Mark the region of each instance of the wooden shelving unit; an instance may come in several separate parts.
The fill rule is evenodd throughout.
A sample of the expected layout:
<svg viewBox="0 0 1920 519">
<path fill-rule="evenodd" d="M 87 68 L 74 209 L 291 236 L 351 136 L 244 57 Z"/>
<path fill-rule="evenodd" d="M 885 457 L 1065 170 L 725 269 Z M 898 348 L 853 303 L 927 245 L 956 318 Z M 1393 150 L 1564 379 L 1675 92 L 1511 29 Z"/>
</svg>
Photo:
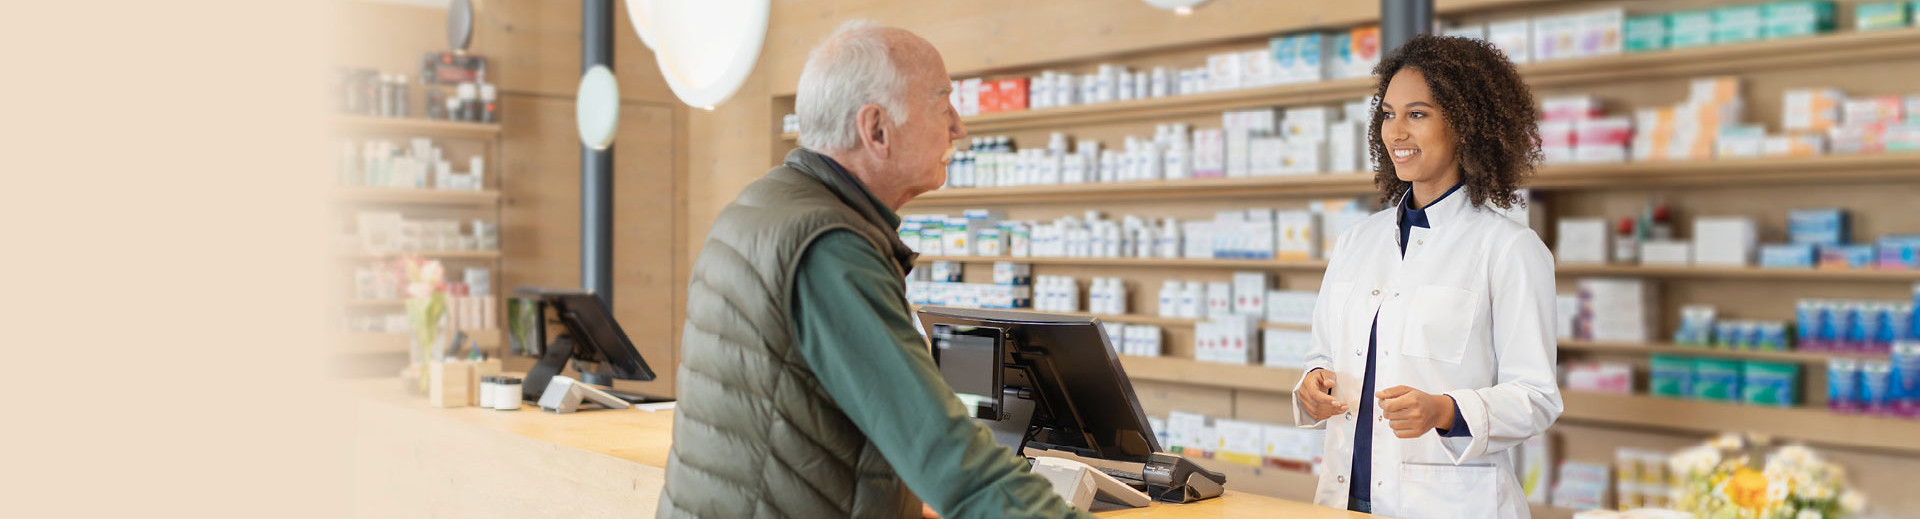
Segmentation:
<svg viewBox="0 0 1920 519">
<path fill-rule="evenodd" d="M 1290 393 L 1302 374 L 1301 370 L 1289 368 L 1204 362 L 1186 358 L 1160 357 L 1121 356 L 1122 363 L 1130 379 L 1258 391 L 1273 393 Z"/>
<path fill-rule="evenodd" d="M 1096 318 L 1106 322 L 1111 322 L 1131 324 L 1154 325 L 1164 327 L 1191 327 L 1206 320 L 1171 317 L 1160 317 L 1156 315 L 1124 314 L 1096 314 L 1081 312 L 1045 312 L 1028 309 L 992 309 L 997 311 L 1071 316 Z M 1276 330 L 1310 330 L 1310 325 L 1300 324 L 1263 322 L 1260 328 Z M 914 305 L 915 312 L 919 309 L 921 305 Z"/>
<path fill-rule="evenodd" d="M 1821 65 L 1870 62 L 1920 54 L 1920 28 L 1865 32 L 1845 32 L 1803 38 L 1580 59 L 1561 60 L 1522 65 L 1519 70 L 1530 85 L 1536 88 L 1587 84 L 1604 81 L 1623 81 L 1727 74 Z M 1310 83 L 1065 107 L 984 114 L 962 118 L 969 132 L 975 134 L 1072 125 L 1174 118 L 1250 107 L 1299 105 L 1345 101 L 1371 96 L 1374 88 L 1373 78 L 1357 78 Z M 782 133 L 780 139 L 797 141 L 798 133 Z"/>
<path fill-rule="evenodd" d="M 498 190 L 471 191 L 392 188 L 339 188 L 332 193 L 331 198 L 336 202 L 344 204 L 369 205 L 420 205 L 443 206 L 491 206 L 499 203 L 501 196 Z"/>
<path fill-rule="evenodd" d="M 1834 282 L 1920 282 L 1920 270 L 1843 270 L 1821 269 L 1780 269 L 1748 267 L 1571 264 L 1557 264 L 1555 274 L 1573 276 L 1620 276 L 1639 277 L 1813 281 Z M 1327 260 L 1226 260 L 1135 258 L 980 257 L 970 256 L 922 256 L 917 261 L 923 263 L 942 261 L 965 263 L 990 263 L 1002 261 L 1033 264 L 1093 267 L 1140 267 L 1186 269 L 1325 270 Z"/>
<path fill-rule="evenodd" d="M 336 130 L 361 134 L 375 134 L 456 138 L 491 139 L 497 136 L 501 130 L 500 124 L 471 123 L 413 118 L 393 118 L 347 115 L 333 116 L 332 123 Z"/>
<path fill-rule="evenodd" d="M 1631 162 L 1625 163 L 1542 166 L 1527 187 L 1543 190 L 1592 189 L 1657 186 L 1702 186 L 1737 181 L 1749 185 L 1920 180 L 1920 154 L 1897 153 L 1741 160 Z M 1083 201 L 1121 201 L 1145 199 L 1188 199 L 1292 196 L 1358 195 L 1376 192 L 1370 175 L 1358 173 L 1328 173 L 1324 174 L 986 188 L 947 188 L 917 197 L 911 207 L 980 204 Z"/>
<path fill-rule="evenodd" d="M 1920 270 L 1868 270 L 1790 269 L 1746 267 L 1614 265 L 1560 264 L 1556 266 L 1556 274 L 1580 276 L 1623 276 L 1679 278 L 1739 279 L 1763 281 L 1877 282 L 1903 282 L 1920 281 Z"/>
<path fill-rule="evenodd" d="M 374 206 L 382 210 L 420 210 L 443 215 L 454 211 L 468 219 L 483 214 L 497 224 L 500 220 L 502 164 L 500 150 L 501 125 L 420 119 L 340 115 L 331 117 L 330 126 L 340 138 L 398 140 L 418 137 L 453 141 L 449 149 L 469 151 L 485 160 L 488 189 L 474 191 L 370 187 L 336 187 L 329 192 L 330 201 L 347 213 Z M 502 278 L 502 252 L 498 250 L 439 250 L 379 251 L 347 250 L 337 253 L 343 267 L 354 261 L 375 260 L 411 256 L 456 262 L 449 268 L 484 265 L 490 270 L 497 312 L 495 322 L 505 323 L 505 305 L 498 293 Z M 336 354 L 352 356 L 403 354 L 407 352 L 408 334 L 340 334 Z M 348 298 L 340 305 L 346 317 L 404 312 L 405 300 L 362 300 Z M 503 330 L 474 330 L 467 333 L 483 348 L 498 349 L 505 338 Z M 458 272 L 453 272 L 448 279 L 457 281 Z"/>
<path fill-rule="evenodd" d="M 925 263 L 944 261 L 966 263 L 990 263 L 1002 261 L 1040 265 L 1105 266 L 1225 269 L 1311 269 L 1324 270 L 1328 263 L 1324 260 L 1238 260 L 1135 258 L 1084 258 L 1028 257 L 1022 258 L 1003 256 L 995 257 L 973 256 L 920 256 L 916 262 Z"/>
<path fill-rule="evenodd" d="M 1564 351 L 1641 355 L 1673 355 L 1722 358 L 1776 362 L 1787 362 L 1823 366 L 1829 361 L 1836 358 L 1875 359 L 1886 360 L 1889 355 L 1852 352 L 1774 351 L 1733 350 L 1703 347 L 1682 346 L 1664 343 L 1647 344 L 1577 341 L 1559 341 L 1558 348 Z"/>
<path fill-rule="evenodd" d="M 1920 452 L 1920 421 L 1838 413 L 1818 408 L 1779 408 L 1671 399 L 1640 395 L 1610 395 L 1562 390 L 1565 411 L 1560 420 L 1564 422 L 1678 431 L 1709 435 L 1725 431 L 1749 431 L 1820 445 L 1894 451 L 1912 455 Z"/>
</svg>

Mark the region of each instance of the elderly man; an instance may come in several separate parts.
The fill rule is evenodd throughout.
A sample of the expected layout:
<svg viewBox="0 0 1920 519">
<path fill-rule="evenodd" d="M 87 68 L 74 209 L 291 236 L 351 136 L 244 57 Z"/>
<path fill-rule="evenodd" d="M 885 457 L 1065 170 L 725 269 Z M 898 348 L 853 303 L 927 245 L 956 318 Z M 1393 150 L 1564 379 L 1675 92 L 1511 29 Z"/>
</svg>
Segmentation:
<svg viewBox="0 0 1920 519">
<path fill-rule="evenodd" d="M 914 518 L 932 510 L 951 518 L 1085 517 L 1069 508 L 1038 475 L 971 420 L 940 375 L 923 340 L 914 327 L 904 295 L 904 278 L 916 255 L 897 238 L 898 209 L 918 195 L 942 186 L 952 143 L 966 134 L 948 98 L 950 87 L 941 56 L 928 42 L 903 30 L 855 22 L 843 27 L 813 51 L 799 79 L 796 110 L 802 122 L 801 145 L 778 167 L 750 185 L 718 216 L 692 272 L 679 378 L 679 402 L 665 488 L 658 508 L 660 517 L 745 518 Z"/>
</svg>

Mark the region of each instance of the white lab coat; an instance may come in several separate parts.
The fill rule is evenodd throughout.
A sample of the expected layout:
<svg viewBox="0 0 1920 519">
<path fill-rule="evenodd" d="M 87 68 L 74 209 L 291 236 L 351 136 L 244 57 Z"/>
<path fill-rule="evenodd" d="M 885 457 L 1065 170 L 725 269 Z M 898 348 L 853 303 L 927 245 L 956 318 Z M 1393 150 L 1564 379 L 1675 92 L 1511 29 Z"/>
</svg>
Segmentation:
<svg viewBox="0 0 1920 519">
<path fill-rule="evenodd" d="M 1325 428 L 1325 458 L 1314 501 L 1319 505 L 1346 508 L 1350 484 L 1371 484 L 1372 512 L 1398 518 L 1530 518 L 1525 495 L 1514 473 L 1513 447 L 1547 430 L 1564 409 L 1556 383 L 1555 285 L 1552 256 L 1532 230 L 1488 209 L 1473 209 L 1464 188 L 1425 209 L 1431 228 L 1412 227 L 1403 260 L 1398 244 L 1398 206 L 1372 215 L 1342 233 L 1321 286 L 1313 318 L 1314 344 L 1307 361 L 1307 369 L 1326 368 L 1338 374 L 1334 394 L 1350 411 L 1315 423 L 1295 397 L 1295 421 L 1304 428 Z M 1369 333 L 1378 315 L 1375 392 L 1400 385 L 1453 397 L 1472 437 L 1442 438 L 1432 431 L 1413 439 L 1397 439 L 1375 400 L 1373 417 L 1357 417 Z M 1372 481 L 1349 482 L 1355 419 L 1372 419 Z"/>
</svg>

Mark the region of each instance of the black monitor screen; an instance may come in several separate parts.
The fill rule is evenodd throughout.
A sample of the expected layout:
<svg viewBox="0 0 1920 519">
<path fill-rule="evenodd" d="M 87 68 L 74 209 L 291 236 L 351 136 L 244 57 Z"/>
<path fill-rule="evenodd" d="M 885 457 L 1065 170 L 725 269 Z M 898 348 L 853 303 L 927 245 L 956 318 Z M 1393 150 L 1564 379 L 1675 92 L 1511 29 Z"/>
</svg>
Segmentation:
<svg viewBox="0 0 1920 519">
<path fill-rule="evenodd" d="M 603 363 L 610 369 L 615 378 L 625 380 L 652 381 L 656 376 L 644 361 L 631 341 L 598 296 L 588 293 L 549 293 L 540 294 L 543 300 L 577 345 L 573 350 L 573 357 L 581 361 Z"/>
<path fill-rule="evenodd" d="M 1130 383 L 1097 318 L 1000 311 L 927 307 L 918 314 L 930 337 L 937 326 L 987 328 L 1004 331 L 1002 383 L 1007 395 L 1004 406 L 1010 410 L 1029 402 L 1033 405 L 1033 424 L 1042 434 L 1033 435 L 1030 445 L 1115 461 L 1143 462 L 1160 449 Z M 976 385 L 979 377 L 972 375 L 957 378 L 957 385 Z M 956 385 L 956 379 L 949 378 L 949 385 Z"/>
<path fill-rule="evenodd" d="M 933 352 L 941 374 L 975 418 L 998 420 L 1003 418 L 1001 402 L 1003 343 L 1004 330 L 996 327 L 934 325 L 931 337 L 934 348 Z"/>
</svg>

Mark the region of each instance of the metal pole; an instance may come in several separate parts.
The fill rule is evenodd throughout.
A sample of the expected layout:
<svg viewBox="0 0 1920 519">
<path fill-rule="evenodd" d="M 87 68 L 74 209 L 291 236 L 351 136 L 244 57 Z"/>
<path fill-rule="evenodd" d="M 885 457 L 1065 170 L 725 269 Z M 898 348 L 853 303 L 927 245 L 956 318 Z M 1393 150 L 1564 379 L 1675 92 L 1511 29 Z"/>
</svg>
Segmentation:
<svg viewBox="0 0 1920 519">
<path fill-rule="evenodd" d="M 583 144 L 581 148 L 581 194 L 582 198 L 581 245 L 581 287 L 597 294 L 611 309 L 613 301 L 612 278 L 613 242 L 612 224 L 613 194 L 612 177 L 613 149 L 596 150 Z M 582 73 L 598 64 L 612 69 L 615 14 L 613 0 L 582 0 Z"/>
<path fill-rule="evenodd" d="M 1391 52 L 1417 35 L 1431 32 L 1434 21 L 1433 0 L 1381 0 L 1381 51 L 1383 55 Z"/>
</svg>

